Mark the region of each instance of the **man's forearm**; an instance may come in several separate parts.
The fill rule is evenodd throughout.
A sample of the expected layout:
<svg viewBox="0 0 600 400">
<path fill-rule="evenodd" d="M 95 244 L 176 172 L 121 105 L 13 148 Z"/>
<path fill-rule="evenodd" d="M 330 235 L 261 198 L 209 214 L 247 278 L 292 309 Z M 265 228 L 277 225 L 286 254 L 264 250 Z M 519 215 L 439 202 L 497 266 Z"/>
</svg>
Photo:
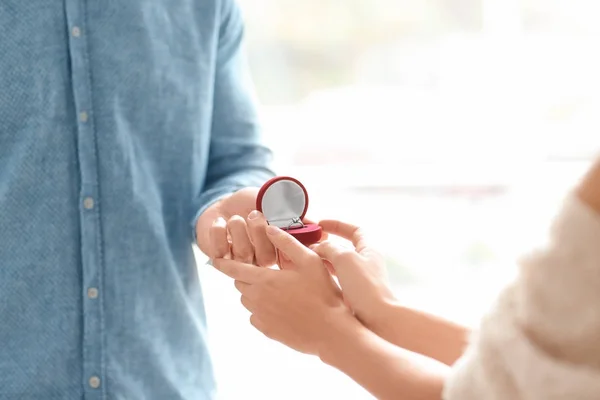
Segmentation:
<svg viewBox="0 0 600 400">
<path fill-rule="evenodd" d="M 342 371 L 380 400 L 384 400 L 401 398 L 405 400 L 441 400 L 445 378 L 449 371 L 449 367 L 432 359 L 400 348 L 386 341 L 358 323 L 350 321 L 340 325 L 335 334 L 331 335 L 319 355 L 322 361 Z"/>
<path fill-rule="evenodd" d="M 396 304 L 387 304 L 382 307 L 382 312 L 375 322 L 367 324 L 368 328 L 386 340 L 400 347 L 432 358 L 449 365 L 453 365 L 461 355 L 466 347 L 469 333 L 468 329 L 459 325 L 432 315 Z"/>
</svg>

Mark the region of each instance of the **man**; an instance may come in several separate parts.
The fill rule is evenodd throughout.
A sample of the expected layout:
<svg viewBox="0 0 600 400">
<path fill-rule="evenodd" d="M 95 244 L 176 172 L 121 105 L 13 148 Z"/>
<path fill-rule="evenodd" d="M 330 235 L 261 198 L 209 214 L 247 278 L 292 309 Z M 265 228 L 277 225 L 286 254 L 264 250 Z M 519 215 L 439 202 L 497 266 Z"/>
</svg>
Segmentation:
<svg viewBox="0 0 600 400">
<path fill-rule="evenodd" d="M 232 0 L 83 1 L 0 0 L 0 242 L 0 399 L 90 399 L 205 400 L 214 398 L 213 372 L 205 339 L 205 314 L 192 248 L 196 234 L 199 247 L 210 256 L 212 242 L 222 242 L 222 235 L 246 227 L 245 218 L 254 207 L 256 190 L 243 188 L 260 185 L 273 174 L 269 167 L 271 152 L 262 142 L 257 123 L 254 98 L 241 53 L 243 30 L 240 12 Z M 274 249 L 259 250 L 261 238 L 254 238 L 258 243 L 256 255 L 242 243 L 231 251 L 235 258 L 271 263 Z"/>
</svg>

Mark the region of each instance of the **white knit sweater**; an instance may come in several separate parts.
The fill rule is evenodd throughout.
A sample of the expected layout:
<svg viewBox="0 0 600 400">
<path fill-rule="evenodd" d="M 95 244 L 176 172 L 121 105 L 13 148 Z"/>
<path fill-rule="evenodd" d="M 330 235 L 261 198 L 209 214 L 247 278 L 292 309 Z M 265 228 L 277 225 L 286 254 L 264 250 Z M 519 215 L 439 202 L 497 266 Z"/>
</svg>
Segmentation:
<svg viewBox="0 0 600 400">
<path fill-rule="evenodd" d="M 492 310 L 484 319 L 462 359 L 458 361 L 446 385 L 444 400 L 600 400 L 600 216 L 574 197 L 569 197 L 553 225 L 546 245 L 522 260 L 518 278 L 503 292 Z"/>
</svg>

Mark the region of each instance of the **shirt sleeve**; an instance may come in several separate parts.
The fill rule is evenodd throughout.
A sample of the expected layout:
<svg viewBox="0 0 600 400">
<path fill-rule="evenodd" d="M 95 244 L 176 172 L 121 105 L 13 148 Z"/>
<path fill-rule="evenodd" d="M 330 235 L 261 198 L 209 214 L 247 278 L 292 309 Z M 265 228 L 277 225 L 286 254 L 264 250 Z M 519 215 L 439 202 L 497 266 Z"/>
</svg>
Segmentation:
<svg viewBox="0 0 600 400">
<path fill-rule="evenodd" d="M 194 236 L 196 222 L 200 215 L 212 204 L 230 194 L 245 187 L 260 186 L 275 174 L 272 169 L 272 152 L 266 145 L 261 131 L 257 108 L 257 101 L 242 46 L 244 35 L 244 26 L 240 9 L 234 0 L 223 0 L 216 62 L 211 137 L 209 151 L 209 158 L 205 185 L 197 200 L 198 210 L 193 221 Z"/>
<path fill-rule="evenodd" d="M 472 342 L 463 356 L 454 367 L 445 387 L 444 400 L 542 399 L 547 400 L 570 399 L 587 400 L 600 399 L 600 216 L 575 197 L 569 197 L 553 224 L 546 244 L 522 259 L 518 277 L 501 295 L 492 310 L 483 320 L 478 333 L 474 334 Z"/>
</svg>

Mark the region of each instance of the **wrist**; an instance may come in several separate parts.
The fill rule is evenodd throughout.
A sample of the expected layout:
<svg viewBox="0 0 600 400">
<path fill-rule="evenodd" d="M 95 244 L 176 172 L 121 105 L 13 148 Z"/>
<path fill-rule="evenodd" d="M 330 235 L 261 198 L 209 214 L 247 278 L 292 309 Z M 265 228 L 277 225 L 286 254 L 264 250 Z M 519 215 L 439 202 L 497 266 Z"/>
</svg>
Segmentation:
<svg viewBox="0 0 600 400">
<path fill-rule="evenodd" d="M 359 320 L 354 317 L 349 310 L 344 307 L 342 310 L 334 310 L 331 315 L 327 318 L 328 328 L 324 334 L 322 339 L 318 345 L 317 354 L 323 363 L 336 367 L 337 360 L 351 349 L 357 346 L 363 339 L 366 332 L 371 333 L 368 329 L 361 324 Z"/>
<path fill-rule="evenodd" d="M 357 315 L 362 324 L 370 330 L 376 333 L 380 336 L 379 331 L 385 331 L 388 325 L 398 310 L 404 308 L 397 299 L 393 297 L 386 297 L 381 299 L 376 303 L 366 312 L 357 313 Z"/>
<path fill-rule="evenodd" d="M 468 332 L 466 328 L 438 316 L 405 306 L 394 300 L 381 307 L 381 312 L 378 317 L 365 326 L 381 338 L 407 350 L 430 357 L 451 366 L 462 354 L 467 344 Z"/>
</svg>

